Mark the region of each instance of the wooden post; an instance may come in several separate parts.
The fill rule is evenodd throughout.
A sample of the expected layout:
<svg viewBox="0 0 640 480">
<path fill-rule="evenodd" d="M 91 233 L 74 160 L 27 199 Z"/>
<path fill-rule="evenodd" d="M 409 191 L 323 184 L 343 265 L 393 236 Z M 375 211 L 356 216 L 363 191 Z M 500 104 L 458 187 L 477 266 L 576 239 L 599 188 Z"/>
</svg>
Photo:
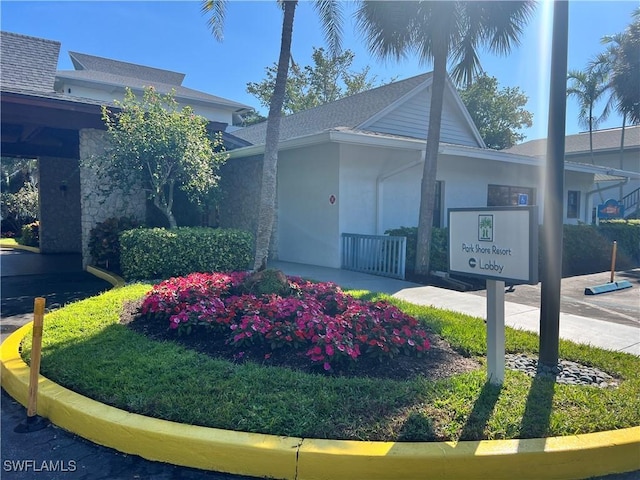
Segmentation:
<svg viewBox="0 0 640 480">
<path fill-rule="evenodd" d="M 43 322 L 45 306 L 45 298 L 39 297 L 34 300 L 34 317 L 32 341 L 29 387 L 28 392 L 28 398 L 27 417 L 34 417 L 37 412 L 37 404 L 38 382 L 40 368 L 41 352 L 43 329 Z"/>
<path fill-rule="evenodd" d="M 616 259 L 617 247 L 617 241 L 614 241 L 613 244 L 612 257 L 611 264 L 611 268 L 610 283 L 614 283 L 614 276 Z"/>
</svg>

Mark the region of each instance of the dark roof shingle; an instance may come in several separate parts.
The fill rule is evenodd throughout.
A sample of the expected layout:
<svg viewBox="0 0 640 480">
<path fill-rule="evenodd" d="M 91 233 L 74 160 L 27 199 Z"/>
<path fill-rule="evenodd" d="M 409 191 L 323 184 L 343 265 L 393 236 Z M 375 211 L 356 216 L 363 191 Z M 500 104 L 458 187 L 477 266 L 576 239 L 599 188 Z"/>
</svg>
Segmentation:
<svg viewBox="0 0 640 480">
<path fill-rule="evenodd" d="M 1 83 L 2 87 L 20 88 L 26 91 L 43 92 L 53 92 L 56 71 L 60 47 L 59 42 L 2 31 L 0 39 L 0 61 Z"/>
<path fill-rule="evenodd" d="M 70 51 L 69 55 L 76 71 L 87 70 L 106 73 L 119 76 L 135 78 L 147 81 L 178 86 L 182 84 L 185 74 L 116 60 Z"/>
</svg>

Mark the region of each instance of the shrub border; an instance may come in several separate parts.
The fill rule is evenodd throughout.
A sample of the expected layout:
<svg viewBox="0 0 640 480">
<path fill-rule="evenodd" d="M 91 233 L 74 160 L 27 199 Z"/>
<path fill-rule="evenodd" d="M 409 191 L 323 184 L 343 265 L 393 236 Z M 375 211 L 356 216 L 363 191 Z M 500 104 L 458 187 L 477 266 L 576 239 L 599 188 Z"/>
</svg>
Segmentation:
<svg viewBox="0 0 640 480">
<path fill-rule="evenodd" d="M 426 474 L 443 479 L 511 479 L 517 471 L 522 479 L 581 479 L 594 476 L 640 470 L 640 427 L 564 437 L 553 437 L 536 439 L 421 443 L 340 441 L 287 437 L 239 432 L 182 424 L 143 416 L 105 405 L 78 394 L 40 376 L 38 399 L 38 413 L 60 427 L 98 444 L 148 459 L 177 465 L 242 475 L 298 480 L 334 480 L 359 478 L 376 479 L 417 478 Z M 9 394 L 25 406 L 28 396 L 29 368 L 19 354 L 20 343 L 31 327 L 31 322 L 17 330 L 0 345 L 1 384 Z"/>
</svg>

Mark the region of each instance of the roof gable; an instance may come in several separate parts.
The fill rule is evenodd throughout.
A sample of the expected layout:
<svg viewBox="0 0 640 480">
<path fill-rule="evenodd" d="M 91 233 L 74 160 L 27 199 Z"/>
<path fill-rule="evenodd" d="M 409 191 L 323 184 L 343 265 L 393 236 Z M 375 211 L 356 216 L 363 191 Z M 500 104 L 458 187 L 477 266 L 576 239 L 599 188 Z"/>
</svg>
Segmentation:
<svg viewBox="0 0 640 480">
<path fill-rule="evenodd" d="M 340 127 L 355 128 L 374 116 L 389 105 L 395 102 L 430 78 L 432 74 L 428 73 L 372 89 L 303 111 L 282 118 L 280 128 L 280 142 Z M 266 136 L 266 122 L 239 129 L 233 134 L 253 144 L 263 144 Z"/>
<path fill-rule="evenodd" d="M 0 32 L 0 61 L 1 83 L 2 87 L 8 87 L 37 92 L 53 92 L 56 71 L 60 46 L 59 42 L 7 32 Z"/>
<path fill-rule="evenodd" d="M 426 73 L 369 90 L 281 118 L 279 142 L 332 130 L 343 128 L 416 138 L 426 139 L 429 110 L 429 98 L 426 94 L 431 85 L 432 73 Z M 464 145 L 484 147 L 482 140 L 471 119 L 451 84 L 447 82 L 445 109 L 443 113 L 443 132 L 442 141 Z M 266 135 L 266 121 L 262 123 L 234 131 L 235 135 L 255 145 L 264 144 Z"/>
<path fill-rule="evenodd" d="M 374 132 L 405 136 L 426 140 L 427 136 L 430 112 L 430 100 L 431 78 L 420 86 L 389 106 L 357 128 Z M 451 83 L 447 81 L 443 106 L 440 142 L 445 143 L 485 148 L 485 145 L 477 129 Z"/>
<path fill-rule="evenodd" d="M 87 70 L 100 72 L 120 76 L 134 78 L 147 81 L 180 86 L 186 74 L 150 67 L 135 64 L 76 52 L 68 52 L 74 66 L 75 70 Z"/>
</svg>

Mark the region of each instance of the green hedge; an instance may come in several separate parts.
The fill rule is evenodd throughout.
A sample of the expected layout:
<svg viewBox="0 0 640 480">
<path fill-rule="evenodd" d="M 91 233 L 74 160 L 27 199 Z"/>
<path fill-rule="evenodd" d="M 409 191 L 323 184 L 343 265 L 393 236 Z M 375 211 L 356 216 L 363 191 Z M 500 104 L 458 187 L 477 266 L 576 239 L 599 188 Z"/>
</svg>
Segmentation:
<svg viewBox="0 0 640 480">
<path fill-rule="evenodd" d="M 592 225 L 565 225 L 563 240 L 563 276 L 569 276 L 601 272 L 611 269 L 611 261 L 613 240 L 617 242 L 616 270 L 624 270 L 632 268 L 640 264 L 640 223 L 618 221 L 602 223 L 598 226 Z"/>
<path fill-rule="evenodd" d="M 600 272 L 610 270 L 612 246 L 613 241 L 617 241 L 617 249 L 616 270 L 626 270 L 640 265 L 640 221 L 635 220 L 625 221 L 614 221 L 602 222 L 599 226 L 591 225 L 564 225 L 563 240 L 563 276 L 569 276 Z M 434 228 L 432 232 L 432 246 L 430 256 L 431 270 L 448 271 L 448 228 Z M 397 229 L 386 230 L 385 234 L 407 237 L 407 246 L 406 271 L 407 275 L 412 275 L 414 268 L 416 255 L 417 227 L 401 227 Z M 541 233 L 540 246 L 543 246 Z M 543 254 L 540 250 L 540 261 Z"/>
<path fill-rule="evenodd" d="M 170 230 L 159 228 L 129 230 L 120 235 L 122 275 L 127 279 L 153 279 L 184 275 L 194 272 L 229 271 L 248 269 L 253 256 L 253 239 L 250 233 L 238 230 L 195 227 L 182 227 Z"/>
<path fill-rule="evenodd" d="M 448 228 L 432 228 L 432 242 L 430 256 L 430 269 L 440 271 L 448 271 Z M 401 228 L 386 230 L 385 234 L 393 236 L 404 236 L 407 238 L 406 247 L 406 274 L 411 275 L 415 270 L 417 239 L 417 227 L 399 227 Z"/>
</svg>

